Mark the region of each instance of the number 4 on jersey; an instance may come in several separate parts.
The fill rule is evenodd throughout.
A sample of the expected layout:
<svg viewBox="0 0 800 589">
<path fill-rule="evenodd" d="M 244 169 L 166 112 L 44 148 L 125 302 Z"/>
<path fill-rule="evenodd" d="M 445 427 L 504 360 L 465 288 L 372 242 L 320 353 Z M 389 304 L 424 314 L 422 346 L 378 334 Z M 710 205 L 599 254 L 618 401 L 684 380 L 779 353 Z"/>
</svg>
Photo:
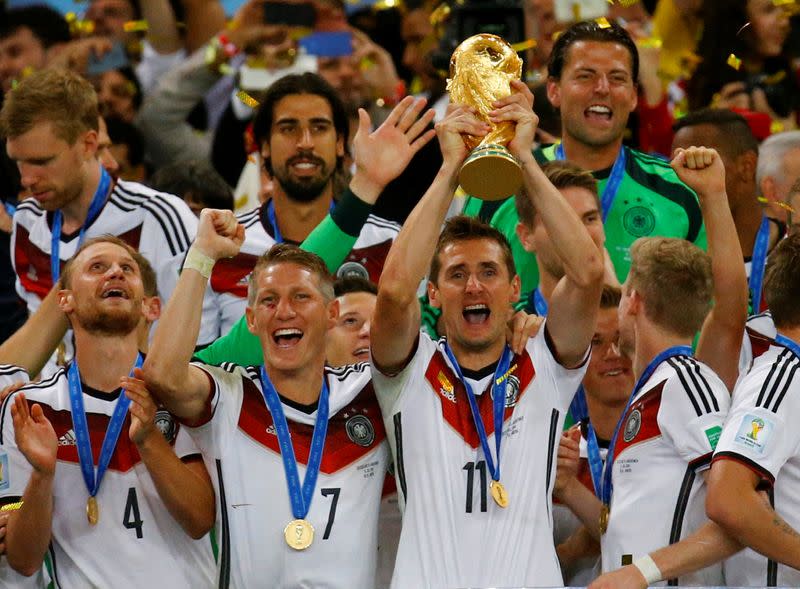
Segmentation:
<svg viewBox="0 0 800 589">
<path fill-rule="evenodd" d="M 136 530 L 136 535 L 137 539 L 143 539 L 143 529 L 142 531 L 143 522 L 140 515 L 136 490 L 134 487 L 130 487 L 128 493 L 123 518 L 123 525 L 128 529 L 132 529 Z"/>
</svg>

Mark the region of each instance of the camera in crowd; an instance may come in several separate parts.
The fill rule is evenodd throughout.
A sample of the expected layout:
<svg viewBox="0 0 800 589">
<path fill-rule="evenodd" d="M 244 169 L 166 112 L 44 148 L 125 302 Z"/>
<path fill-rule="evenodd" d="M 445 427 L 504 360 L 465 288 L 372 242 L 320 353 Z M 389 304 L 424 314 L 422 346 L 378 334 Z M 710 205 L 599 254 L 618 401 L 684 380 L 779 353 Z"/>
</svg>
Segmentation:
<svg viewBox="0 0 800 589">
<path fill-rule="evenodd" d="M 518 43 L 525 40 L 524 14 L 521 0 L 466 0 L 462 3 L 453 2 L 450 7 L 450 13 L 447 19 L 443 36 L 437 48 L 430 54 L 431 65 L 438 71 L 449 72 L 450 58 L 453 52 L 462 41 L 473 35 L 481 33 L 490 33 L 501 37 L 511 44 Z M 527 65 L 523 63 L 523 76 Z"/>
</svg>

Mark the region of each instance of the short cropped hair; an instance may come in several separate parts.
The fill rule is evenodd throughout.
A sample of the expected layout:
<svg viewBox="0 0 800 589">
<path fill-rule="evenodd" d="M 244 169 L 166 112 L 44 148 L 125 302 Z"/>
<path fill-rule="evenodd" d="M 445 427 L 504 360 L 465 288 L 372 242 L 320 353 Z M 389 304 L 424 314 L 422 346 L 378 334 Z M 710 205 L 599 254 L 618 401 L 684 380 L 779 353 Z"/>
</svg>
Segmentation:
<svg viewBox="0 0 800 589">
<path fill-rule="evenodd" d="M 340 297 L 347 294 L 364 292 L 368 294 L 377 295 L 378 289 L 374 283 L 367 279 L 360 276 L 353 275 L 349 275 L 336 279 L 333 285 L 335 297 Z"/>
<path fill-rule="evenodd" d="M 713 287 L 710 256 L 695 245 L 683 239 L 654 237 L 638 239 L 631 248 L 631 267 L 627 283 L 643 297 L 646 316 L 655 324 L 681 337 L 692 337 L 701 327 L 712 305 Z"/>
<path fill-rule="evenodd" d="M 485 239 L 496 242 L 502 248 L 504 260 L 510 279 L 516 275 L 516 269 L 511 249 L 507 239 L 502 233 L 492 226 L 477 218 L 463 215 L 458 215 L 447 220 L 440 234 L 431 262 L 429 273 L 429 279 L 434 285 L 438 284 L 438 278 L 441 267 L 440 254 L 447 245 L 458 242 L 473 240 Z"/>
<path fill-rule="evenodd" d="M 563 31 L 558 37 L 553 45 L 548 64 L 548 76 L 553 79 L 560 80 L 566 62 L 569 49 L 573 44 L 582 41 L 594 41 L 619 44 L 627 49 L 631 56 L 632 78 L 636 84 L 639 76 L 639 59 L 638 50 L 633 40 L 628 32 L 616 23 L 610 22 L 610 26 L 602 25 L 592 19 L 575 23 Z"/>
<path fill-rule="evenodd" d="M 76 73 L 60 69 L 44 69 L 33 73 L 22 80 L 17 87 L 7 94 L 0 115 L 0 136 L 7 138 L 15 138 L 28 132 L 38 123 L 48 121 L 52 123 L 56 136 L 73 146 L 80 134 L 90 130 L 99 131 L 99 115 L 97 95 L 89 82 Z"/>
<path fill-rule="evenodd" d="M 190 160 L 172 163 L 159 169 L 150 179 L 148 183 L 154 189 L 202 204 L 206 208 L 234 210 L 234 198 L 233 191 L 221 176 L 207 160 Z"/>
<path fill-rule="evenodd" d="M 760 144 L 759 149 L 759 157 L 757 166 L 756 179 L 759 185 L 765 177 L 771 177 L 780 181 L 784 179 L 783 160 L 786 153 L 794 149 L 800 148 L 800 130 L 794 131 L 787 131 L 771 135 Z"/>
<path fill-rule="evenodd" d="M 600 301 L 600 309 L 617 309 L 621 300 L 621 289 L 616 286 L 605 284 L 602 291 Z"/>
<path fill-rule="evenodd" d="M 87 239 L 79 248 L 78 248 L 72 258 L 66 262 L 61 273 L 61 288 L 68 289 L 71 287 L 71 282 L 73 271 L 74 261 L 82 252 L 95 245 L 103 243 L 110 243 L 118 246 L 126 250 L 136 262 L 139 269 L 145 296 L 151 297 L 158 295 L 156 274 L 152 266 L 147 259 L 128 243 L 118 237 L 108 234 Z"/>
<path fill-rule="evenodd" d="M 569 162 L 556 160 L 548 162 L 541 166 L 542 170 L 553 185 L 559 190 L 572 187 L 587 189 L 595 198 L 599 210 L 600 206 L 597 183 L 591 173 Z M 515 197 L 515 204 L 519 219 L 527 228 L 532 228 L 536 218 L 536 209 L 527 193 L 523 187 Z"/>
<path fill-rule="evenodd" d="M 764 295 L 775 324 L 779 329 L 800 327 L 800 234 L 794 234 L 784 239 L 770 252 L 767 262 L 764 280 Z"/>
<path fill-rule="evenodd" d="M 728 109 L 716 108 L 704 108 L 689 113 L 676 121 L 673 125 L 673 129 L 676 133 L 682 128 L 703 125 L 708 125 L 715 128 L 719 140 L 718 145 L 708 147 L 714 147 L 719 151 L 723 151 L 731 157 L 737 157 L 747 152 L 753 152 L 758 154 L 759 150 L 758 142 L 745 118 L 739 114 Z"/>
<path fill-rule="evenodd" d="M 68 43 L 71 39 L 69 25 L 63 15 L 51 7 L 42 5 L 34 5 L 8 10 L 4 15 L 0 27 L 0 39 L 5 39 L 13 35 L 21 29 L 28 28 L 45 50 L 59 43 Z"/>
<path fill-rule="evenodd" d="M 334 299 L 333 278 L 322 258 L 311 252 L 306 251 L 295 245 L 286 243 L 280 243 L 275 245 L 258 259 L 248 281 L 248 306 L 253 306 L 256 300 L 258 284 L 257 279 L 259 274 L 268 268 L 280 264 L 293 264 L 303 267 L 317 276 L 319 290 L 327 303 Z"/>
</svg>

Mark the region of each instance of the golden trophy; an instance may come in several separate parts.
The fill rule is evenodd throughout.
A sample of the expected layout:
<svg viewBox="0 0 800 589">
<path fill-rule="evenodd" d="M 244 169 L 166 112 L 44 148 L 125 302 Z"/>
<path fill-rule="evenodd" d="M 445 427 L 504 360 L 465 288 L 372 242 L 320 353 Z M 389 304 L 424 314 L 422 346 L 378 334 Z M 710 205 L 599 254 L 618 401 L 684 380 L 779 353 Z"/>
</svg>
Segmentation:
<svg viewBox="0 0 800 589">
<path fill-rule="evenodd" d="M 459 181 L 466 194 L 490 201 L 504 199 L 515 194 L 523 184 L 522 171 L 520 165 L 505 146 L 514 136 L 514 122 L 491 123 L 488 114 L 493 108 L 492 103 L 511 94 L 510 81 L 521 78 L 522 60 L 508 43 L 500 37 L 492 34 L 479 34 L 468 38 L 457 47 L 451 58 L 447 89 L 452 103 L 471 106 L 477 110 L 479 118 L 491 125 L 492 129 L 486 136 L 480 138 L 469 135 L 464 136 L 465 144 L 472 150 L 459 172 Z"/>
</svg>

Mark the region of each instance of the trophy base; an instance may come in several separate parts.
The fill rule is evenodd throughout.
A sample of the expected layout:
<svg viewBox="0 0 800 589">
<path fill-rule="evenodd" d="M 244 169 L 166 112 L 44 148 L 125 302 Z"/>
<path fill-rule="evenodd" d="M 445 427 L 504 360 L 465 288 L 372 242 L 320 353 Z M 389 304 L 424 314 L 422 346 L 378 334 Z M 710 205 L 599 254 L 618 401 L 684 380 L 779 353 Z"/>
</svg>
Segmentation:
<svg viewBox="0 0 800 589">
<path fill-rule="evenodd" d="M 504 146 L 496 144 L 486 144 L 475 148 L 463 164 L 459 174 L 459 182 L 464 191 L 470 195 L 488 201 L 502 200 L 514 195 L 521 187 L 523 183 L 522 169 L 519 163 Z"/>
</svg>

